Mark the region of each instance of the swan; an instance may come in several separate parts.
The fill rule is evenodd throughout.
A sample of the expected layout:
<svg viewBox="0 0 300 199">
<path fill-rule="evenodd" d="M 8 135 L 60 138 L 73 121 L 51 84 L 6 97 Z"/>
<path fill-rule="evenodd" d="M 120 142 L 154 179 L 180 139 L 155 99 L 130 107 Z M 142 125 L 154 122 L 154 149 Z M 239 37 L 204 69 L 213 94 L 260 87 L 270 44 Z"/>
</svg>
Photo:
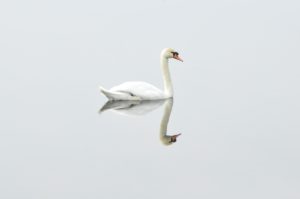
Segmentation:
<svg viewBox="0 0 300 199">
<path fill-rule="evenodd" d="M 162 50 L 160 57 L 160 62 L 163 75 L 164 91 L 161 90 L 150 84 L 145 82 L 135 81 L 126 82 L 112 88 L 108 90 L 100 86 L 101 92 L 110 100 L 155 100 L 171 98 L 173 97 L 173 88 L 171 80 L 170 72 L 169 71 L 168 60 L 171 58 L 184 62 L 179 56 L 179 53 L 174 50 L 170 48 L 166 48 Z"/>
</svg>

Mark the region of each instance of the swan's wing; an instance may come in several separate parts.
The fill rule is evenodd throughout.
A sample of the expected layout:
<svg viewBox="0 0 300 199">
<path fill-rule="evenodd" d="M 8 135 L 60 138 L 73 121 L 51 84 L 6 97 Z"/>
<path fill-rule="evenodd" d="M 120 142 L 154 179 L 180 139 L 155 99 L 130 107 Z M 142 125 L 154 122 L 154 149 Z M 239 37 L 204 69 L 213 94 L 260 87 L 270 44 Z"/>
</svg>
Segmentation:
<svg viewBox="0 0 300 199">
<path fill-rule="evenodd" d="M 129 92 L 116 91 L 108 90 L 107 90 L 102 87 L 100 87 L 101 92 L 110 100 L 141 100 L 140 98 L 136 96 Z"/>
<path fill-rule="evenodd" d="M 125 93 L 129 93 L 131 95 L 136 96 L 142 99 L 143 100 L 151 100 L 160 99 L 164 98 L 164 94 L 161 90 L 150 84 L 145 82 L 135 81 L 137 82 L 126 82 L 110 89 L 110 91 L 117 92 Z"/>
</svg>

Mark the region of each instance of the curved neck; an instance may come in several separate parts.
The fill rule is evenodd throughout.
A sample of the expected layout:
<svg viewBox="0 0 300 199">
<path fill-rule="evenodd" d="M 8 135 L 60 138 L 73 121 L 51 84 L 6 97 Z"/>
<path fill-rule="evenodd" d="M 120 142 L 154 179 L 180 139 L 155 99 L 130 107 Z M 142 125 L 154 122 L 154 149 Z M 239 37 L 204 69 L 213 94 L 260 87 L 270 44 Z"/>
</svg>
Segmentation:
<svg viewBox="0 0 300 199">
<path fill-rule="evenodd" d="M 164 89 L 164 93 L 166 97 L 166 98 L 173 97 L 173 88 L 170 74 L 168 62 L 168 59 L 162 56 L 161 55 L 160 62 L 163 75 Z"/>
</svg>

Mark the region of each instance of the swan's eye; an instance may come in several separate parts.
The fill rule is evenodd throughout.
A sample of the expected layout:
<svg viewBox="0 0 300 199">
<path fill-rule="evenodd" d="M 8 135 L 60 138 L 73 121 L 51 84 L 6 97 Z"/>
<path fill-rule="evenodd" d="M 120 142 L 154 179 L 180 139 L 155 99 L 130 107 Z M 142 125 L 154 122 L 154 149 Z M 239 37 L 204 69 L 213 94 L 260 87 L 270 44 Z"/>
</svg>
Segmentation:
<svg viewBox="0 0 300 199">
<path fill-rule="evenodd" d="M 180 54 L 177 52 L 170 52 L 174 55 L 172 56 L 178 56 Z"/>
</svg>

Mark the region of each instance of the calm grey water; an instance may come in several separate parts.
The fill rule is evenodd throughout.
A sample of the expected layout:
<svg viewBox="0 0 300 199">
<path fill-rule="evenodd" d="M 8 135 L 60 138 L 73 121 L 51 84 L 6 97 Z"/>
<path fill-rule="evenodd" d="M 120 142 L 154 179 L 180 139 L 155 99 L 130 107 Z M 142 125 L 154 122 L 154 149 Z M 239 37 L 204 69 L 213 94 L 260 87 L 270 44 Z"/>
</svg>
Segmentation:
<svg viewBox="0 0 300 199">
<path fill-rule="evenodd" d="M 90 0 L 86 1 L 6 1 L 0 3 L 0 88 L 1 92 L 0 117 L 0 198 L 13 199 L 21 198 L 25 199 L 138 198 L 210 198 L 251 199 L 255 198 L 290 199 L 300 198 L 300 123 L 299 58 L 300 48 L 299 3 L 294 1 L 214 1 L 208 2 L 167 0 L 161 1 L 116 1 L 106 2 Z M 99 114 L 99 110 L 107 101 L 98 89 L 99 85 L 108 88 L 128 80 L 143 80 L 162 88 L 162 80 L 159 65 L 159 56 L 161 48 L 171 47 L 177 50 L 185 62 L 169 61 L 175 92 L 167 134 L 182 134 L 174 144 L 165 147 L 160 138 L 161 122 L 166 112 L 166 102 L 147 107 L 148 113 L 140 116 L 126 116 L 124 112 L 108 110 Z M 141 113 L 144 109 L 134 105 L 126 113 Z"/>
</svg>

